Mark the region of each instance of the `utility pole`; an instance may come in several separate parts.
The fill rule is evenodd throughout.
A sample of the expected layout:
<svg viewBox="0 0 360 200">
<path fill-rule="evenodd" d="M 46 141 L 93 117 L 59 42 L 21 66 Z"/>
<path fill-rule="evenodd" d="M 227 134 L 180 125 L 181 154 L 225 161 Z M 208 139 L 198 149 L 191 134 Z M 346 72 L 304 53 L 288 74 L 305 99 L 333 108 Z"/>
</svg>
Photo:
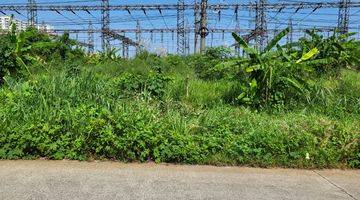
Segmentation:
<svg viewBox="0 0 360 200">
<path fill-rule="evenodd" d="M 267 4 L 266 0 L 257 0 L 256 5 L 256 9 L 255 26 L 255 30 L 259 36 L 260 37 L 256 37 L 257 46 L 258 45 L 259 45 L 259 49 L 262 50 L 264 49 L 267 42 L 267 26 L 265 9 L 265 5 Z"/>
<path fill-rule="evenodd" d="M 205 52 L 206 48 L 206 36 L 208 35 L 207 22 L 207 0 L 202 0 L 201 3 L 201 14 L 200 12 L 201 18 L 200 34 L 201 38 L 200 47 L 200 52 L 203 53 Z"/>
<path fill-rule="evenodd" d="M 141 42 L 141 28 L 139 20 L 137 20 L 136 31 L 136 41 L 139 45 Z M 136 54 L 140 53 L 141 49 L 140 45 L 136 46 Z"/>
<path fill-rule="evenodd" d="M 88 49 L 88 53 L 90 54 L 94 53 L 94 47 L 95 49 L 94 45 L 95 47 L 94 42 L 94 28 L 91 21 L 89 21 L 88 34 L 88 42 L 89 46 Z"/>
<path fill-rule="evenodd" d="M 34 0 L 28 0 L 28 12 L 27 14 L 28 26 L 34 26 L 38 23 L 37 14 L 36 1 Z"/>
<path fill-rule="evenodd" d="M 101 34 L 102 40 L 102 49 L 103 51 L 107 51 L 110 47 L 110 42 L 108 36 L 107 38 L 107 34 L 110 30 L 110 15 L 109 4 L 109 0 L 102 0 L 102 11 L 101 9 L 102 14 L 102 18 L 101 23 L 102 21 L 102 28 L 101 26 L 102 32 L 102 36 Z"/>
<path fill-rule="evenodd" d="M 349 3 L 350 5 L 350 0 L 340 0 L 339 14 L 338 17 L 338 28 L 341 34 L 347 33 L 349 30 L 349 14 L 350 10 Z"/>
<path fill-rule="evenodd" d="M 194 20 L 195 18 L 194 23 L 195 27 L 194 34 L 194 54 L 198 53 L 198 38 L 200 29 L 199 22 L 200 24 L 199 18 L 200 20 L 199 11 L 199 5 L 197 1 L 198 0 L 195 0 L 194 9 Z"/>
<path fill-rule="evenodd" d="M 185 0 L 178 0 L 177 17 L 177 50 L 178 54 L 183 55 L 184 55 L 186 50 L 185 31 Z"/>
</svg>

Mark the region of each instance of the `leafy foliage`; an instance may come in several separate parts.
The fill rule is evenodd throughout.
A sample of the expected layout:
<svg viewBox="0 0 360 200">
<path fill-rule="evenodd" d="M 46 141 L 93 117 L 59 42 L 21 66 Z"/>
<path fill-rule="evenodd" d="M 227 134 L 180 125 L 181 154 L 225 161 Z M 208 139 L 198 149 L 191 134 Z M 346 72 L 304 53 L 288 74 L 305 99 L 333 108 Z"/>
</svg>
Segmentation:
<svg viewBox="0 0 360 200">
<path fill-rule="evenodd" d="M 354 39 L 348 39 L 356 33 L 339 34 L 336 30 L 333 33 L 333 35 L 327 38 L 322 35 L 318 34 L 315 30 L 307 30 L 306 33 L 308 37 L 299 38 L 299 42 L 287 45 L 292 53 L 298 52 L 299 53 L 303 53 L 315 48 L 318 49 L 318 53 L 316 57 L 319 61 L 311 63 L 319 74 L 325 73 L 329 73 L 329 72 L 338 74 L 340 69 L 345 68 L 356 68 L 360 63 L 359 57 L 353 54 L 359 46 L 359 42 Z"/>
<path fill-rule="evenodd" d="M 234 62 L 238 67 L 241 74 L 239 78 L 241 83 L 241 89 L 240 94 L 237 98 L 241 104 L 245 104 L 252 105 L 256 107 L 266 107 L 272 104 L 282 104 L 289 100 L 291 97 L 301 98 L 305 96 L 307 87 L 306 83 L 310 77 L 309 74 L 312 70 L 312 68 L 301 63 L 304 61 L 313 58 L 318 52 L 316 48 L 312 49 L 308 52 L 302 55 L 301 59 L 295 59 L 286 54 L 282 48 L 278 43 L 289 31 L 288 28 L 277 34 L 264 50 L 260 52 L 256 49 L 248 45 L 241 37 L 234 33 L 233 36 L 238 43 L 240 47 L 242 47 L 249 58 L 242 58 L 228 63 L 233 66 Z M 277 51 L 271 51 L 277 45 Z"/>
<path fill-rule="evenodd" d="M 195 55 L 193 58 L 193 64 L 195 67 L 195 71 L 199 78 L 206 80 L 215 80 L 228 77 L 230 76 L 231 77 L 234 71 L 231 68 L 227 69 L 223 69 L 219 70 L 219 69 L 215 67 L 220 63 L 228 60 L 231 56 L 231 52 L 229 49 L 222 47 L 217 47 L 213 48 L 209 48 L 205 51 L 204 55 Z"/>
<path fill-rule="evenodd" d="M 0 36 L 0 58 L 1 76 L 4 81 L 0 88 L 0 159 L 15 159 L 44 157 L 50 159 L 106 159 L 126 161 L 145 161 L 203 164 L 298 167 L 305 168 L 339 167 L 360 168 L 360 127 L 358 122 L 360 118 L 360 96 L 359 73 L 355 71 L 359 50 L 356 42 L 337 35 L 331 41 L 333 46 L 327 44 L 329 39 L 318 37 L 302 39 L 299 43 L 280 45 L 283 37 L 288 33 L 287 29 L 275 37 L 263 51 L 259 51 L 234 34 L 235 38 L 247 55 L 235 58 L 230 50 L 222 48 L 208 49 L 205 55 L 182 56 L 172 55 L 162 57 L 144 51 L 131 59 L 121 59 L 116 50 L 88 55 L 66 34 L 59 37 L 53 37 L 30 29 L 23 32 L 13 32 Z M 339 56 L 335 62 L 331 56 Z M 335 66 L 330 65 L 340 63 L 339 69 Z M 320 42 L 312 44 L 316 40 Z"/>
<path fill-rule="evenodd" d="M 35 65 L 43 65 L 47 62 L 56 60 L 59 56 L 62 60 L 82 57 L 84 54 L 82 50 L 75 47 L 77 43 L 73 40 L 69 38 L 69 34 L 67 33 L 59 37 L 53 38 L 44 33 L 40 33 L 37 29 L 31 27 L 24 31 L 16 31 L 15 26 L 13 28 L 10 32 L 0 36 L 1 45 L 0 46 L 0 82 L 2 82 L 4 75 L 14 75 L 25 70 L 28 74 L 31 73 L 28 66 Z"/>
<path fill-rule="evenodd" d="M 123 91 L 126 96 L 137 94 L 140 94 L 147 98 L 148 97 L 152 97 L 161 98 L 164 96 L 165 92 L 166 84 L 172 79 L 166 76 L 165 76 L 161 70 L 158 66 L 155 70 L 146 75 L 125 73 L 121 78 L 119 84 L 120 89 Z"/>
</svg>

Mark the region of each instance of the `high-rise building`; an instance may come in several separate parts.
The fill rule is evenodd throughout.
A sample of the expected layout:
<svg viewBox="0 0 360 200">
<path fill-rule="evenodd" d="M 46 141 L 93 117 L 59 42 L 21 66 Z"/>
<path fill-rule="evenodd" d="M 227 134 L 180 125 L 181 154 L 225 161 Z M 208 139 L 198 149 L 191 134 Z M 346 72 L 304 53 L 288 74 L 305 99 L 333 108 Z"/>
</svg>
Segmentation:
<svg viewBox="0 0 360 200">
<path fill-rule="evenodd" d="M 3 30 L 10 30 L 11 24 L 11 17 L 7 16 L 1 16 L 0 19 L 0 29 Z"/>
<path fill-rule="evenodd" d="M 12 24 L 15 24 L 18 31 L 19 30 L 25 30 L 27 26 L 27 23 L 20 20 L 15 19 L 10 16 L 1 16 L 0 19 L 0 28 L 5 31 L 11 30 Z"/>
<path fill-rule="evenodd" d="M 24 30 L 28 27 L 28 23 L 14 18 L 10 16 L 0 16 L 0 30 L 4 31 L 8 31 L 11 30 L 12 24 L 14 24 L 16 25 L 16 29 L 22 31 L 20 30 Z M 47 24 L 43 24 L 38 24 L 34 26 L 39 30 L 50 33 L 52 33 L 53 29 L 53 27 Z"/>
</svg>

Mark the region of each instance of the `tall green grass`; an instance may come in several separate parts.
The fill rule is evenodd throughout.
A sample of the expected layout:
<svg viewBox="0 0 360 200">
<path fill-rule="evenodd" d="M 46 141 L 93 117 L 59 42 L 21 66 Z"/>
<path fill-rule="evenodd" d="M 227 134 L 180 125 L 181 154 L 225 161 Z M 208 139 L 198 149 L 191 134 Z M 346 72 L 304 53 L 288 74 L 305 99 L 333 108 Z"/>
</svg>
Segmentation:
<svg viewBox="0 0 360 200">
<path fill-rule="evenodd" d="M 313 100 L 310 104 L 304 103 L 293 109 L 285 109 L 276 113 L 254 110 L 233 105 L 226 99 L 237 84 L 230 81 L 204 81 L 190 75 L 183 75 L 180 71 L 189 69 L 164 70 L 171 80 L 167 85 L 162 99 L 144 95 L 147 91 L 136 90 L 130 97 L 120 86 L 125 74 L 146 74 L 153 70 L 137 70 L 131 67 L 134 63 L 128 61 L 119 63 L 109 63 L 92 66 L 59 66 L 37 73 L 26 79 L 18 80 L 5 76 L 5 84 L 0 89 L 0 159 L 11 159 L 46 157 L 52 159 L 109 159 L 125 161 L 146 161 L 226 165 L 244 165 L 268 167 L 276 166 L 309 168 L 336 167 L 360 168 L 360 132 L 359 95 L 358 72 L 344 71 L 339 79 L 335 81 L 322 80 L 323 87 L 319 87 L 314 93 Z M 329 92 L 320 92 L 325 89 Z"/>
</svg>

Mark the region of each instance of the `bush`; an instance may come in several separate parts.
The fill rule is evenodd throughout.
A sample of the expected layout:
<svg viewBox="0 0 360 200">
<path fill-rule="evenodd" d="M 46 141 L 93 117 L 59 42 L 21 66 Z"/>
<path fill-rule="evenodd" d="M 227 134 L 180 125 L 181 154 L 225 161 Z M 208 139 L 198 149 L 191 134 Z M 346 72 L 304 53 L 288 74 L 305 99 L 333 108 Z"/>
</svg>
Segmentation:
<svg viewBox="0 0 360 200">
<path fill-rule="evenodd" d="M 165 102 L 143 98 L 123 98 L 125 90 L 118 86 L 121 82 L 117 76 L 98 73 L 98 68 L 80 69 L 78 75 L 69 75 L 68 71 L 63 69 L 37 75 L 31 80 L 21 82 L 8 80 L 8 84 L 0 89 L 0 116 L 2 120 L 0 124 L 0 159 L 9 159 L 45 157 L 52 159 L 110 159 L 126 161 L 147 161 L 201 164 L 226 164 L 235 165 L 299 167 L 309 168 L 318 167 L 359 167 L 359 134 L 358 115 L 338 119 L 310 112 L 304 115 L 303 111 L 273 115 L 241 108 L 228 106 L 221 102 L 221 93 L 213 96 L 205 92 L 197 93 L 198 89 L 190 92 L 189 99 L 179 102 Z M 225 85 L 207 85 L 201 81 L 194 84 L 194 88 L 204 87 L 203 91 L 221 91 Z M 209 108 L 195 105 L 208 104 L 213 101 Z M 130 83 L 137 83 L 132 78 Z M 126 72 L 122 77 L 127 77 Z M 305 158 L 308 153 L 310 158 Z"/>
<path fill-rule="evenodd" d="M 151 71 L 149 74 L 145 75 L 140 75 L 125 73 L 121 76 L 119 83 L 119 87 L 125 96 L 130 96 L 136 94 L 140 94 L 145 95 L 145 97 L 149 95 L 157 98 L 161 98 L 164 96 L 165 92 L 166 85 L 171 79 L 162 73 L 160 68 L 158 68 L 157 71 Z"/>
<path fill-rule="evenodd" d="M 232 77 L 235 71 L 230 68 L 231 69 L 225 69 L 220 70 L 216 68 L 217 65 L 230 59 L 231 57 L 231 52 L 229 49 L 222 47 L 218 47 L 214 48 L 209 48 L 205 51 L 204 55 L 195 55 L 193 56 L 191 65 L 194 65 L 195 71 L 198 77 L 205 80 L 218 80 L 220 79 Z"/>
<path fill-rule="evenodd" d="M 320 73 L 318 66 L 325 67 L 322 57 L 326 56 L 324 45 L 302 48 L 276 45 L 283 35 L 277 36 L 263 52 L 251 47 L 238 38 L 247 55 L 239 58 L 230 57 L 232 53 L 222 48 L 208 49 L 206 55 L 184 56 L 169 55 L 162 57 L 144 51 L 132 59 L 123 59 L 113 50 L 103 54 L 87 55 L 66 34 L 56 38 L 38 35 L 29 30 L 24 32 L 5 35 L 0 37 L 2 41 L 0 59 L 3 82 L 0 88 L 0 159 L 23 159 L 44 157 L 50 159 L 106 159 L 126 161 L 145 161 L 225 165 L 243 165 L 267 167 L 289 167 L 310 168 L 337 167 L 360 168 L 360 109 L 360 97 L 359 74 L 352 63 L 357 54 L 353 47 L 340 52 L 342 67 L 331 72 Z M 21 43 L 25 49 L 20 51 L 17 47 Z M 333 54 L 339 53 L 333 49 Z"/>
</svg>

